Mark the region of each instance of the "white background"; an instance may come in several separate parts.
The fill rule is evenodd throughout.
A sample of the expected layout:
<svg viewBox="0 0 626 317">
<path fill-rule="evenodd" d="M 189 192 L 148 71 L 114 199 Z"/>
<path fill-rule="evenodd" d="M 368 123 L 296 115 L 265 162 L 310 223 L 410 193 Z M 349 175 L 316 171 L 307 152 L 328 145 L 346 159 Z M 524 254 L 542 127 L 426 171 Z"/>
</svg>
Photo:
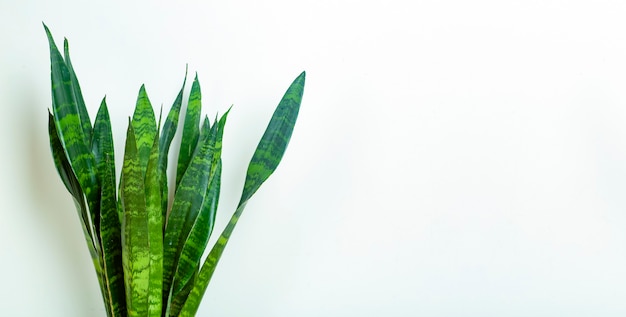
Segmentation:
<svg viewBox="0 0 626 317">
<path fill-rule="evenodd" d="M 140 85 L 144 82 L 154 106 L 168 109 L 181 85 L 187 62 L 192 76 L 197 70 L 203 90 L 204 112 L 211 117 L 233 105 L 225 136 L 223 190 L 217 233 L 233 211 L 242 186 L 246 165 L 275 107 L 288 85 L 303 70 L 307 71 L 306 88 L 299 119 L 289 148 L 279 169 L 249 203 L 204 298 L 198 316 L 626 316 L 626 4 L 622 1 L 373 1 L 325 0 L 92 2 L 82 1 L 6 1 L 0 2 L 0 307 L 2 316 L 105 316 L 97 284 L 71 199 L 55 173 L 48 147 L 46 123 L 50 99 L 48 47 L 41 22 L 46 21 L 59 45 L 65 35 L 70 41 L 72 57 L 92 118 L 102 97 L 106 94 L 114 124 L 117 154 L 121 158 L 124 133 Z"/>
</svg>

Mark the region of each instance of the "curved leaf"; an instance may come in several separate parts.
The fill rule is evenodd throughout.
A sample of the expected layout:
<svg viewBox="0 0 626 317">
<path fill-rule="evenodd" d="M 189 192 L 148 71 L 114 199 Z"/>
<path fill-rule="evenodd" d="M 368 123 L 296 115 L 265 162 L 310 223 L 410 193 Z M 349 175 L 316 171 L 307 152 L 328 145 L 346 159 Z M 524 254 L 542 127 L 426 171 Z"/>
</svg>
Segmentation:
<svg viewBox="0 0 626 317">
<path fill-rule="evenodd" d="M 293 82 L 278 105 L 254 154 L 249 165 L 243 192 L 238 207 L 207 257 L 200 271 L 193 287 L 182 309 L 180 316 L 192 316 L 196 313 L 203 295 L 208 285 L 230 237 L 248 201 L 266 179 L 271 175 L 278 165 L 289 142 L 297 117 L 302 98 L 305 81 L 305 72 L 302 72 Z"/>
<path fill-rule="evenodd" d="M 104 302 L 108 302 L 105 281 L 101 264 L 101 256 L 99 250 L 99 242 L 98 237 L 94 237 L 93 226 L 91 224 L 84 194 L 77 178 L 73 171 L 64 151 L 55 126 L 53 115 L 49 113 L 49 122 L 48 127 L 49 131 L 50 145 L 54 160 L 55 166 L 66 188 L 71 194 L 79 217 L 81 221 L 83 232 L 99 283 L 101 289 Z"/>
<path fill-rule="evenodd" d="M 254 153 L 248 168 L 243 192 L 239 203 L 239 207 L 246 202 L 258 189 L 269 176 L 274 172 L 282 158 L 290 139 L 298 114 L 303 94 L 306 73 L 302 72 L 294 81 L 288 89 L 276 109 Z"/>
<path fill-rule="evenodd" d="M 76 206 L 77 212 L 82 224 L 83 230 L 89 251 L 95 264 L 98 264 L 98 255 L 95 249 L 95 242 L 93 234 L 91 231 L 92 228 L 89 222 L 88 210 L 85 202 L 84 195 L 77 178 L 72 170 L 69 162 L 66 157 L 59 139 L 54 121 L 53 115 L 49 113 L 48 129 L 50 141 L 50 146 L 56 169 L 66 188 L 70 193 Z"/>
<path fill-rule="evenodd" d="M 96 232 L 100 231 L 96 228 L 99 224 L 100 193 L 93 154 L 87 137 L 84 132 L 80 114 L 75 99 L 70 72 L 57 47 L 48 28 L 44 25 L 50 46 L 52 94 L 54 121 L 60 142 L 81 187 L 86 196 L 92 222 Z M 97 251 L 100 245 L 95 245 Z"/>
</svg>

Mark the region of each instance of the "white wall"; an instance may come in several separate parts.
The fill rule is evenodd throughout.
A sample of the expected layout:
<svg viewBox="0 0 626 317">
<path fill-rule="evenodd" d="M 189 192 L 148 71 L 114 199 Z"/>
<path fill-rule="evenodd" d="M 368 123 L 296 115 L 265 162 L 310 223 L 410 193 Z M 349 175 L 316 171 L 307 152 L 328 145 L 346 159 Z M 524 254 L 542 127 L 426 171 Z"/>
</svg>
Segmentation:
<svg viewBox="0 0 626 317">
<path fill-rule="evenodd" d="M 283 164 L 248 206 L 205 297 L 199 316 L 624 316 L 626 312 L 626 24 L 626 4 L 619 1 L 352 1 L 346 0 L 236 1 L 129 1 L 94 3 L 86 1 L 0 1 L 0 176 L 0 314 L 8 316 L 104 316 L 96 279 L 72 204 L 54 170 L 47 143 L 46 112 L 50 104 L 48 47 L 41 22 L 46 21 L 59 43 L 68 36 L 74 62 L 92 118 L 103 95 L 107 94 L 120 158 L 127 116 L 131 115 L 139 85 L 145 83 L 153 104 L 168 109 L 180 86 L 186 62 L 200 77 L 206 114 L 213 116 L 235 104 L 227 125 L 220 230 L 235 206 L 248 160 L 274 108 L 290 81 L 306 69 L 307 83 L 299 121 Z"/>
</svg>

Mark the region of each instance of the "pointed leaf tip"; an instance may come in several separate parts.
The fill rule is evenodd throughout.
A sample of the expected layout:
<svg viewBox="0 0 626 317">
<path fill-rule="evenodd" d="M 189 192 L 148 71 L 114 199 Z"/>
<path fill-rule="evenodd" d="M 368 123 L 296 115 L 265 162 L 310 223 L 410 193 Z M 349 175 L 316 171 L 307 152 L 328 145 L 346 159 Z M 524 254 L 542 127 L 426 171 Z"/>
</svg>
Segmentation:
<svg viewBox="0 0 626 317">
<path fill-rule="evenodd" d="M 47 25 L 42 21 L 42 24 L 46 32 L 46 33 L 50 33 L 50 31 Z"/>
<path fill-rule="evenodd" d="M 276 108 L 272 117 L 254 153 L 248 168 L 244 189 L 238 206 L 242 206 L 258 189 L 275 170 L 281 161 L 290 140 L 297 118 L 303 94 L 305 77 L 306 72 L 302 72 L 292 83 L 287 90 Z"/>
</svg>

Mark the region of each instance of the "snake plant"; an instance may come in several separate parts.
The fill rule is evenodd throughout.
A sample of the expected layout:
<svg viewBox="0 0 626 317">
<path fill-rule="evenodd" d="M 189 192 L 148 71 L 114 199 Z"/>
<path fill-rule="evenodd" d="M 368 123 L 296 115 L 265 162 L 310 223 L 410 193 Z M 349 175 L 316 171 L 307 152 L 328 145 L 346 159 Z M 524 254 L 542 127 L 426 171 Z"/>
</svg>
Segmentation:
<svg viewBox="0 0 626 317">
<path fill-rule="evenodd" d="M 106 99 L 102 100 L 92 125 L 70 57 L 66 39 L 63 54 L 57 48 L 49 29 L 43 24 L 49 43 L 51 63 L 52 111 L 49 115 L 49 138 L 54 163 L 63 183 L 73 198 L 97 277 L 108 316 L 194 316 L 230 237 L 248 201 L 277 167 L 290 140 L 302 98 L 305 80 L 304 71 L 294 80 L 279 103 L 249 163 L 241 197 L 230 220 L 206 257 L 202 259 L 214 226 L 220 191 L 222 163 L 221 154 L 224 129 L 229 110 L 211 122 L 206 116 L 201 122 L 201 93 L 197 74 L 191 86 L 182 129 L 182 137 L 172 189 L 167 175 L 169 150 L 178 125 L 186 79 L 162 125 L 161 114 L 157 120 L 144 86 L 140 87 L 134 114 L 129 119 L 119 184 L 116 184 L 114 145 Z"/>
</svg>

